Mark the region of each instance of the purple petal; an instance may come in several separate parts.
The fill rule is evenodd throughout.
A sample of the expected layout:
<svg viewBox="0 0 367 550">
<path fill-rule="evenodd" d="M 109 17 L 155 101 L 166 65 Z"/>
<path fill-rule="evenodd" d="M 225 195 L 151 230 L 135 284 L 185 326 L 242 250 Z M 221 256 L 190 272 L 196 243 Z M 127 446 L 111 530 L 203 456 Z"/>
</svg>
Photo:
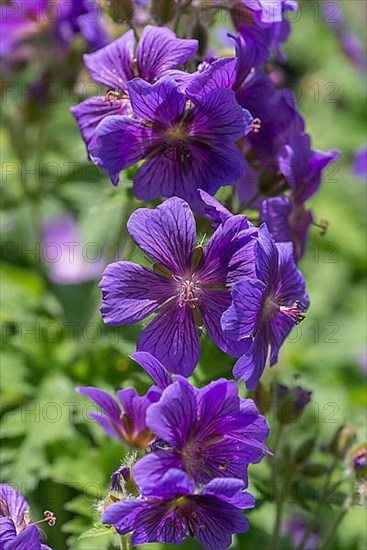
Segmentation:
<svg viewBox="0 0 367 550">
<path fill-rule="evenodd" d="M 137 352 L 130 356 L 135 361 L 142 367 L 158 386 L 159 388 L 164 389 L 172 383 L 172 379 L 170 375 L 160 361 L 153 356 L 149 353 L 143 352 Z"/>
<path fill-rule="evenodd" d="M 200 353 L 200 345 L 197 327 L 192 309 L 188 306 L 181 308 L 176 302 L 165 309 L 144 329 L 139 339 L 137 347 L 138 351 L 145 351 L 149 352 L 156 357 L 172 372 L 176 374 L 181 374 L 187 377 L 191 375 L 199 359 Z"/>
<path fill-rule="evenodd" d="M 192 494 L 195 490 L 195 484 L 191 481 L 186 473 L 178 469 L 170 469 L 161 479 L 158 483 L 153 483 L 144 487 L 142 490 L 142 495 L 146 497 L 155 497 L 164 500 L 174 500 L 180 496 Z"/>
<path fill-rule="evenodd" d="M 256 279 L 248 279 L 234 285 L 232 292 L 233 303 L 223 315 L 221 321 L 222 327 L 228 337 L 235 341 L 255 335 L 259 326 L 260 321 L 263 314 L 263 310 L 266 288 L 263 282 Z"/>
<path fill-rule="evenodd" d="M 241 479 L 221 478 L 211 480 L 203 489 L 202 494 L 209 494 L 218 496 L 221 499 L 239 508 L 253 508 L 255 505 L 254 497 L 248 493 L 241 491 L 245 488 L 245 484 Z"/>
<path fill-rule="evenodd" d="M 22 519 L 24 514 L 29 508 L 28 504 L 25 498 L 19 493 L 11 485 L 5 484 L 0 484 L 0 500 L 4 501 L 9 512 L 11 518 L 13 518 L 16 523 L 20 523 Z M 4 511 L 0 506 L 0 517 L 4 515 Z"/>
<path fill-rule="evenodd" d="M 294 199 L 298 204 L 302 204 L 317 192 L 320 188 L 322 177 L 322 171 L 328 166 L 337 160 L 341 155 L 340 151 L 333 151 L 326 153 L 315 150 L 312 154 L 310 162 L 308 184 L 300 187 L 294 191 Z"/>
<path fill-rule="evenodd" d="M 277 247 L 279 258 L 279 272 L 278 283 L 275 292 L 279 303 L 290 305 L 297 300 L 303 303 L 307 307 L 310 302 L 305 290 L 305 281 L 303 276 L 296 266 L 293 249 L 290 243 L 277 243 Z"/>
<path fill-rule="evenodd" d="M 131 103 L 135 115 L 143 120 L 158 124 L 162 129 L 175 128 L 182 117 L 185 110 L 186 103 L 183 95 L 180 91 L 178 85 L 172 78 L 164 77 L 153 85 L 141 79 L 137 78 L 127 84 Z"/>
<path fill-rule="evenodd" d="M 167 450 L 159 450 L 148 454 L 139 460 L 138 461 L 133 468 L 133 476 L 135 481 L 140 488 L 143 488 L 157 482 L 158 483 L 167 472 L 172 468 L 184 470 L 184 462 L 182 456 L 175 452 Z"/>
<path fill-rule="evenodd" d="M 101 311 L 104 323 L 110 326 L 117 326 L 136 323 L 158 310 L 175 294 L 176 290 L 173 281 L 159 275 L 147 268 L 126 261 L 110 264 L 105 270 L 100 285 L 103 295 Z"/>
<path fill-rule="evenodd" d="M 205 70 L 194 75 L 190 83 L 186 89 L 186 93 L 189 98 L 195 102 L 199 102 L 207 93 L 217 89 L 221 89 L 232 88 L 236 80 L 237 70 L 237 60 L 234 58 L 222 58 L 215 61 Z"/>
<path fill-rule="evenodd" d="M 193 123 L 191 124 L 189 132 L 191 137 L 218 143 L 232 143 L 240 139 L 249 133 L 252 129 L 253 119 L 250 113 L 239 105 L 236 101 L 234 91 L 227 89 L 217 89 L 206 94 L 194 108 L 192 113 Z"/>
<path fill-rule="evenodd" d="M 78 387 L 77 389 L 78 393 L 85 395 L 93 401 L 104 411 L 107 416 L 116 421 L 119 421 L 120 416 L 121 412 L 120 408 L 114 399 L 105 391 L 98 389 L 94 387 Z"/>
<path fill-rule="evenodd" d="M 41 541 L 40 534 L 38 529 L 36 525 L 31 525 L 25 529 L 19 534 L 6 546 L 6 550 L 40 550 L 41 546 Z"/>
<path fill-rule="evenodd" d="M 233 374 L 236 379 L 245 381 L 247 389 L 252 391 L 256 389 L 261 376 L 265 368 L 268 351 L 268 342 L 262 331 L 259 331 L 253 342 L 248 342 L 248 350 L 237 362 L 233 370 Z"/>
<path fill-rule="evenodd" d="M 165 389 L 159 402 L 151 406 L 147 412 L 147 423 L 150 429 L 159 437 L 176 448 L 183 449 L 196 422 L 197 416 L 195 391 L 185 379 L 180 379 Z"/>
<path fill-rule="evenodd" d="M 309 134 L 302 133 L 294 136 L 289 144 L 284 146 L 279 152 L 278 157 L 278 165 L 281 172 L 284 175 L 292 189 L 296 188 L 298 182 L 307 177 L 311 156 L 311 140 Z"/>
<path fill-rule="evenodd" d="M 130 29 L 119 38 L 103 48 L 91 54 L 86 54 L 83 56 L 84 62 L 94 80 L 104 85 L 113 90 L 117 89 L 124 90 L 127 82 L 134 78 L 132 63 L 134 47 L 134 33 Z"/>
<path fill-rule="evenodd" d="M 278 250 L 265 224 L 262 224 L 259 230 L 258 239 L 255 248 L 257 278 L 264 282 L 266 285 L 271 281 L 276 280 L 278 272 Z"/>
<path fill-rule="evenodd" d="M 105 416 L 106 415 L 96 412 L 89 412 L 87 415 L 90 419 L 99 424 L 108 436 L 120 442 L 126 439 L 125 436 L 126 434 L 121 431 L 121 424 L 118 426 L 112 422 L 110 418 Z"/>
<path fill-rule="evenodd" d="M 133 388 L 126 389 L 117 391 L 118 397 L 122 405 L 124 412 L 130 420 L 134 434 L 138 434 L 145 431 L 147 428 L 146 419 L 147 411 L 151 405 L 159 400 L 161 394 L 160 389 L 151 387 L 146 396 L 139 396 Z"/>
<path fill-rule="evenodd" d="M 147 148 L 151 143 L 153 138 L 151 130 L 136 120 L 125 116 L 114 115 L 104 118 L 97 128 L 93 139 L 90 143 L 89 151 L 93 162 L 102 168 L 105 172 L 109 174 L 113 184 L 117 185 L 119 181 L 119 173 L 125 168 L 132 166 L 145 156 Z"/>
<path fill-rule="evenodd" d="M 256 234 L 256 229 L 248 221 L 247 216 L 232 216 L 228 219 L 218 228 L 210 239 L 205 249 L 202 261 L 197 271 L 198 277 L 208 286 L 224 286 L 235 280 L 239 275 L 243 276 L 250 273 L 253 269 L 254 258 L 253 249 L 253 238 Z"/>
<path fill-rule="evenodd" d="M 135 211 L 129 219 L 127 226 L 129 232 L 136 243 L 150 258 L 164 266 L 177 275 L 185 275 L 190 266 L 192 254 L 196 243 L 196 229 L 194 217 L 187 203 L 175 197 L 166 201 L 155 209 L 142 208 Z"/>
<path fill-rule="evenodd" d="M 5 550 L 7 546 L 17 535 L 14 521 L 9 517 L 0 517 L 0 546 L 1 550 Z M 2 509 L 0 509 L 0 513 L 4 513 Z"/>
<path fill-rule="evenodd" d="M 290 318 L 285 315 L 278 314 L 273 317 L 271 324 L 270 333 L 270 344 L 271 348 L 270 359 L 270 366 L 275 365 L 278 361 L 278 354 L 281 346 L 291 331 L 294 326 L 294 321 Z"/>
<path fill-rule="evenodd" d="M 109 506 L 105 511 L 102 518 L 102 522 L 105 524 L 112 524 L 120 534 L 127 534 L 136 528 L 136 519 L 141 511 L 151 506 L 143 501 L 138 499 L 126 500 L 115 503 Z"/>
<path fill-rule="evenodd" d="M 354 174 L 359 177 L 363 178 L 365 181 L 367 178 L 367 146 L 365 145 L 359 149 L 356 153 L 355 155 L 354 168 Z"/>
<path fill-rule="evenodd" d="M 148 159 L 138 171 L 134 179 L 134 189 L 136 196 L 142 200 L 149 200 L 160 197 L 178 196 L 184 198 L 192 204 L 201 207 L 201 200 L 196 189 L 201 188 L 214 196 L 220 186 L 234 184 L 247 169 L 248 164 L 243 154 L 237 145 L 231 144 L 225 144 L 215 147 L 196 139 L 188 145 L 189 154 L 182 159 L 172 159 L 168 151 L 162 148 L 159 154 Z"/>
<path fill-rule="evenodd" d="M 225 550 L 231 545 L 232 539 L 232 534 L 236 533 L 247 532 L 249 528 L 249 523 L 247 519 L 238 508 L 213 495 L 203 495 L 196 498 L 197 505 L 195 510 L 197 515 L 196 521 L 192 523 L 193 534 L 204 547 L 207 550 Z M 200 528 L 201 525 L 205 525 L 205 529 Z"/>
<path fill-rule="evenodd" d="M 232 301 L 231 293 L 228 291 L 216 290 L 210 290 L 205 293 L 199 303 L 200 313 L 202 317 L 203 323 L 210 337 L 222 351 L 236 357 L 240 357 L 244 351 L 242 343 L 238 342 L 238 339 L 232 339 L 231 335 L 223 331 L 221 327 L 221 320 L 222 316 L 230 306 Z"/>
<path fill-rule="evenodd" d="M 207 214 L 213 221 L 212 228 L 216 229 L 225 221 L 234 215 L 226 208 L 216 199 L 204 191 L 200 189 L 198 189 L 199 194 L 201 199 L 205 206 L 204 207 L 205 214 Z"/>
<path fill-rule="evenodd" d="M 197 52 L 198 46 L 197 40 L 190 40 L 180 39 L 169 29 L 162 27 L 155 27 L 148 25 L 144 30 L 138 45 L 136 54 L 139 76 L 147 81 L 152 82 L 165 74 L 167 70 L 176 68 L 188 60 Z"/>
<path fill-rule="evenodd" d="M 123 115 L 129 110 L 129 104 L 124 100 L 120 100 L 106 101 L 105 97 L 100 96 L 87 99 L 78 105 L 70 109 L 78 124 L 83 138 L 88 147 L 93 137 L 94 139 L 96 129 L 99 124 L 105 117 L 113 115 Z"/>
</svg>

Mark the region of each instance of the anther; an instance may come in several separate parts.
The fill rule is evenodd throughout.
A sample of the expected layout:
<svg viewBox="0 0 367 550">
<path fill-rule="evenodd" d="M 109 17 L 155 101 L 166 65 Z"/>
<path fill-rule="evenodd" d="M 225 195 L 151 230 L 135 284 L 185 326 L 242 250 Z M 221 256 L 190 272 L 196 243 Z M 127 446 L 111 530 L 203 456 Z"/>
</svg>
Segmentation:
<svg viewBox="0 0 367 550">
<path fill-rule="evenodd" d="M 252 131 L 255 133 L 259 133 L 261 129 L 261 119 L 257 118 L 256 117 L 253 121 L 252 127 Z"/>
<path fill-rule="evenodd" d="M 54 526 L 56 522 L 56 518 L 53 513 L 54 512 L 49 511 L 45 511 L 44 514 L 45 518 L 36 522 L 30 524 L 29 526 L 32 525 L 37 525 L 46 522 L 50 527 Z"/>
<path fill-rule="evenodd" d="M 313 225 L 321 229 L 320 236 L 324 236 L 327 232 L 329 227 L 329 222 L 326 220 L 321 220 L 320 223 L 313 222 L 312 226 Z"/>
<path fill-rule="evenodd" d="M 288 316 L 294 321 L 295 325 L 299 325 L 305 318 L 306 308 L 307 310 L 306 306 L 299 301 L 295 301 L 292 306 L 280 306 L 279 310 Z"/>
</svg>

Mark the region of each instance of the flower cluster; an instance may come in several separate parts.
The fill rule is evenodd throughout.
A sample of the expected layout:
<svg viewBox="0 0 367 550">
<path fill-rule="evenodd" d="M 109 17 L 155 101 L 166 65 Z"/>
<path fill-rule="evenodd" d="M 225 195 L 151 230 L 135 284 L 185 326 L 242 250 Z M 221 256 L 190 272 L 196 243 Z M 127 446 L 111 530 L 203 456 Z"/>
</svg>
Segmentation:
<svg viewBox="0 0 367 550">
<path fill-rule="evenodd" d="M 157 385 L 152 387 L 146 396 L 140 397 L 132 389 L 120 390 L 118 394 L 123 411 L 108 393 L 94 388 L 79 388 L 80 392 L 88 396 L 102 409 L 104 413 L 90 413 L 91 418 L 100 423 L 108 435 L 122 439 L 135 449 L 144 449 L 148 453 L 132 466 L 132 478 L 138 489 L 138 497 L 124 496 L 106 509 L 103 521 L 114 526 L 121 535 L 133 531 L 133 545 L 149 542 L 164 542 L 179 543 L 192 533 L 208 550 L 228 548 L 233 533 L 248 531 L 248 521 L 241 513 L 242 509 L 253 507 L 254 501 L 251 495 L 243 491 L 248 482 L 247 473 L 249 464 L 259 462 L 268 450 L 264 443 L 268 435 L 268 426 L 251 399 L 240 399 L 236 382 L 220 379 L 198 390 L 181 376 L 171 377 L 163 365 L 150 353 L 138 352 L 133 357 L 150 375 Z M 131 472 L 123 466 L 113 476 L 113 488 L 119 490 L 120 480 L 131 483 Z"/>
</svg>

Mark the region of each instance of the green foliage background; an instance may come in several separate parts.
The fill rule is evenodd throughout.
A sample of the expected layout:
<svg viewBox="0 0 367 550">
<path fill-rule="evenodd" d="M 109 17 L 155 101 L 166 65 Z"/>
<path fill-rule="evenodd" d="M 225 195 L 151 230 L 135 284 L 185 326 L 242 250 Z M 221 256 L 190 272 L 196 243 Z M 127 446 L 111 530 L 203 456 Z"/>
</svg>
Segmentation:
<svg viewBox="0 0 367 550">
<path fill-rule="evenodd" d="M 92 527 L 97 500 L 106 494 L 110 474 L 118 466 L 125 451 L 86 418 L 86 400 L 73 391 L 76 385 L 93 385 L 112 390 L 133 385 L 142 393 L 150 383 L 141 369 L 127 357 L 133 351 L 139 326 L 116 330 L 103 328 L 98 311 L 100 297 L 96 282 L 73 286 L 54 285 L 47 277 L 45 267 L 35 253 L 23 254 L 21 243 L 32 249 L 40 234 L 40 219 L 46 220 L 68 207 L 80 219 L 86 241 L 99 243 L 110 261 L 116 254 L 116 244 L 120 245 L 119 256 L 126 255 L 134 261 L 143 261 L 128 239 L 122 223 L 129 211 L 141 205 L 133 197 L 129 172 L 118 189 L 114 189 L 104 175 L 85 161 L 84 146 L 68 107 L 78 102 L 78 97 L 61 98 L 25 127 L 21 126 L 22 98 L 12 96 L 4 106 L 4 126 L 1 136 L 2 162 L 18 162 L 19 154 L 30 167 L 42 157 L 42 162 L 55 162 L 62 168 L 54 182 L 48 177 L 38 183 L 29 179 L 31 191 L 26 194 L 19 174 L 7 178 L 4 187 L 2 219 L 1 318 L 3 325 L 1 358 L 2 426 L 1 479 L 19 488 L 30 500 L 33 518 L 41 517 L 43 510 L 52 509 L 58 518 L 54 529 L 47 528 L 48 542 L 54 549 L 92 550 L 108 549 L 113 537 L 103 532 L 100 537 L 77 538 Z M 289 84 L 298 94 L 299 109 L 304 116 L 315 147 L 326 150 L 338 148 L 343 152 L 342 158 L 327 172 L 321 192 L 311 201 L 316 217 L 330 221 L 329 231 L 322 238 L 317 228 L 313 228 L 308 252 L 301 266 L 306 278 L 312 305 L 306 320 L 290 337 L 281 354 L 279 364 L 267 376 L 288 383 L 298 374 L 302 384 L 313 391 L 312 406 L 300 423 L 287 428 L 285 437 L 298 442 L 314 431 L 325 442 L 340 424 L 349 424 L 356 429 L 362 441 L 366 436 L 366 375 L 361 365 L 366 363 L 365 222 L 366 186 L 351 173 L 354 151 L 366 141 L 365 77 L 355 69 L 344 55 L 334 34 L 322 20 L 315 22 L 315 12 L 304 1 L 300 20 L 296 22 L 287 46 Z M 233 548 L 254 550 L 267 547 L 274 518 L 274 506 L 259 499 L 259 507 L 250 513 L 251 529 L 249 535 L 236 537 Z M 347 517 L 334 545 L 336 549 L 364 550 L 367 542 L 366 514 L 362 508 L 355 508 Z M 220 375 L 230 377 L 233 361 L 217 350 L 207 341 L 195 377 L 196 383 L 202 384 Z M 355 30 L 363 35 L 364 2 L 344 2 L 347 18 Z M 331 506 L 321 519 L 321 528 L 329 523 L 334 511 Z M 255 480 L 260 479 L 267 467 L 262 465 L 253 469 Z M 10 137 L 9 122 L 14 127 L 19 119 L 16 139 Z M 21 72 L 18 83 L 30 81 L 32 74 Z M 65 162 L 80 163 L 72 176 Z M 290 502 L 287 507 L 290 513 L 303 504 Z M 70 338 L 69 323 L 76 323 L 75 336 Z M 182 547 L 188 550 L 196 547 L 191 539 Z M 16 242 L 18 247 L 9 249 L 9 243 Z"/>
</svg>

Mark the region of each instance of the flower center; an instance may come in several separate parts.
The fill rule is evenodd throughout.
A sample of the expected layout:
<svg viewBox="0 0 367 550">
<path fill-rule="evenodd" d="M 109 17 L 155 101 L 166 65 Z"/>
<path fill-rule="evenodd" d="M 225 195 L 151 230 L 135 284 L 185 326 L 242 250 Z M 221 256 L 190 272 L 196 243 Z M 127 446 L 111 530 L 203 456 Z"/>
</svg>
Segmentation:
<svg viewBox="0 0 367 550">
<path fill-rule="evenodd" d="M 183 278 L 174 276 L 174 278 L 179 284 L 179 289 L 178 296 L 179 306 L 182 308 L 188 305 L 193 309 L 197 307 L 199 298 L 198 297 L 199 292 L 200 294 L 201 287 L 200 283 L 195 279 L 195 276 L 191 276 L 190 278 Z"/>
<path fill-rule="evenodd" d="M 166 147 L 164 152 L 164 156 L 170 160 L 175 162 L 179 162 L 184 163 L 185 160 L 191 157 L 191 153 L 188 146 L 183 139 L 178 139 L 177 141 L 171 142 L 166 142 Z"/>
<path fill-rule="evenodd" d="M 293 306 L 280 306 L 279 309 L 280 312 L 283 313 L 289 317 L 294 321 L 295 325 L 299 325 L 305 318 L 306 308 L 307 310 L 306 306 L 299 301 L 295 301 L 292 305 Z"/>
</svg>

